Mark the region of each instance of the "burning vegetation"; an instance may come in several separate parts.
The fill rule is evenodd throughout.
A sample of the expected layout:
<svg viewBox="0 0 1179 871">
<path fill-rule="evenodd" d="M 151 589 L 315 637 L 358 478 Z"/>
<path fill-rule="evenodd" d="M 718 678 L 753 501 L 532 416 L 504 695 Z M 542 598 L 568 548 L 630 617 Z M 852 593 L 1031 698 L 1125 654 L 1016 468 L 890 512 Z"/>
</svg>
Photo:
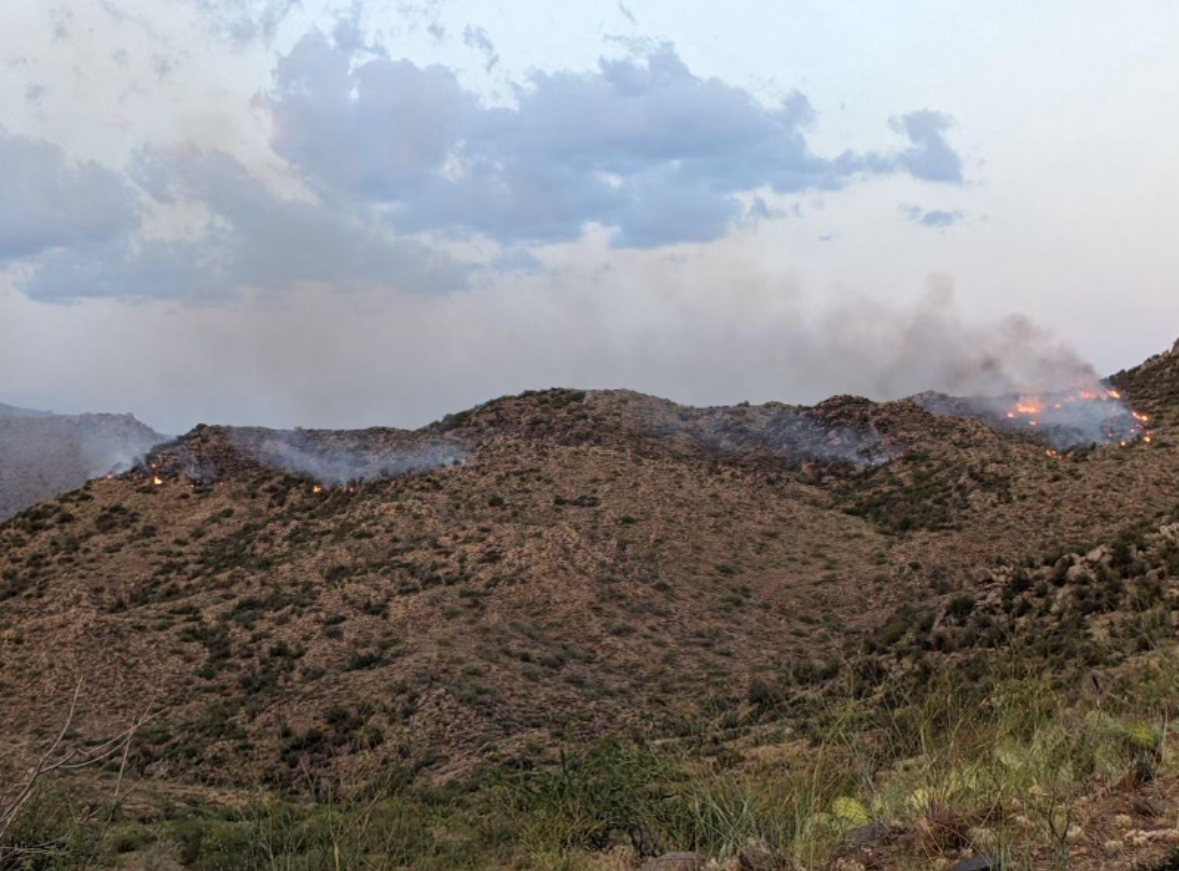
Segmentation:
<svg viewBox="0 0 1179 871">
<path fill-rule="evenodd" d="M 1100 385 L 1092 387 L 1041 393 L 1029 393 L 996 397 L 951 397 L 940 394 L 923 394 L 915 398 L 931 413 L 976 417 L 998 429 L 1030 435 L 1047 443 L 1048 456 L 1056 456 L 1063 450 L 1101 444 L 1128 446 L 1138 441 L 1153 442 L 1154 434 L 1149 416 L 1130 407 L 1120 391 Z"/>
</svg>

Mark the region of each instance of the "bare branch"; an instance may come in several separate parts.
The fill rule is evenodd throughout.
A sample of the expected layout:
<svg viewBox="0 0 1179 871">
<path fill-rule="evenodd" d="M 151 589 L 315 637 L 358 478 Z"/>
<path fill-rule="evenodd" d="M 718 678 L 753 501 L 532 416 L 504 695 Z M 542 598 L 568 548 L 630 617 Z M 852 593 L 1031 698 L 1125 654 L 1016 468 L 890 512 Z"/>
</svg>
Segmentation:
<svg viewBox="0 0 1179 871">
<path fill-rule="evenodd" d="M 115 788 L 116 799 L 120 792 L 133 738 L 138 731 L 154 716 L 151 712 L 154 700 L 149 704 L 144 714 L 136 718 L 126 730 L 94 747 L 62 749 L 74 723 L 83 683 L 80 678 L 74 689 L 64 723 L 51 745 L 40 757 L 23 783 L 8 794 L 0 795 L 0 850 L 7 834 L 19 817 L 22 810 L 34 796 L 39 782 L 50 774 L 76 771 L 96 765 L 122 754 L 119 772 Z M 26 850 L 39 848 L 21 848 Z"/>
</svg>

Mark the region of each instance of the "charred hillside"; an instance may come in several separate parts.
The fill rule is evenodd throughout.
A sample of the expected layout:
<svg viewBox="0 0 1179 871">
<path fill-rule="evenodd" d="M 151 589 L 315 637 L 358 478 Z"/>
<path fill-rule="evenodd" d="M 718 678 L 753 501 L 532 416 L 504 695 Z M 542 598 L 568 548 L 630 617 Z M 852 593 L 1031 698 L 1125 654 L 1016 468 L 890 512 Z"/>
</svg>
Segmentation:
<svg viewBox="0 0 1179 871">
<path fill-rule="evenodd" d="M 1118 377 L 1130 403 L 1149 402 L 1156 437 L 1052 452 L 1035 438 L 967 416 L 931 413 L 917 400 L 882 403 L 840 396 L 810 408 L 780 405 L 695 409 L 632 392 L 552 390 L 499 399 L 418 430 L 277 431 L 205 426 L 152 451 L 144 465 L 26 510 L 0 528 L 0 695 L 23 702 L 1 706 L 0 729 L 31 744 L 56 723 L 62 691 L 86 675 L 84 731 L 99 735 L 131 710 L 154 704 L 159 714 L 135 758 L 136 773 L 163 778 L 296 787 L 300 771 L 340 769 L 375 759 L 441 780 L 582 738 L 621 731 L 672 734 L 757 714 L 760 689 L 828 678 L 903 613 L 940 614 L 955 596 L 985 596 L 1000 567 L 1032 555 L 1088 550 L 1136 525 L 1161 522 L 1175 506 L 1179 483 L 1173 440 L 1175 358 L 1166 356 Z"/>
</svg>

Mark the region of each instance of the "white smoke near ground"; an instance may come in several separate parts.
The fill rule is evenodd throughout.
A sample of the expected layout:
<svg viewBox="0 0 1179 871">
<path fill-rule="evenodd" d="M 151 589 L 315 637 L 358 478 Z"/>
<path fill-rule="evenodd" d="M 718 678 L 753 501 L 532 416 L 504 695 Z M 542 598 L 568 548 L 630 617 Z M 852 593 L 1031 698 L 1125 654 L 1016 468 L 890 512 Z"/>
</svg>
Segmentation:
<svg viewBox="0 0 1179 871">
<path fill-rule="evenodd" d="M 229 440 L 240 451 L 263 465 L 291 474 L 309 477 L 325 486 L 338 486 L 356 482 L 386 479 L 412 473 L 423 473 L 461 463 L 470 453 L 459 444 L 439 439 L 418 439 L 409 434 L 374 431 L 291 431 L 250 429 L 238 431 L 230 429 Z"/>
</svg>

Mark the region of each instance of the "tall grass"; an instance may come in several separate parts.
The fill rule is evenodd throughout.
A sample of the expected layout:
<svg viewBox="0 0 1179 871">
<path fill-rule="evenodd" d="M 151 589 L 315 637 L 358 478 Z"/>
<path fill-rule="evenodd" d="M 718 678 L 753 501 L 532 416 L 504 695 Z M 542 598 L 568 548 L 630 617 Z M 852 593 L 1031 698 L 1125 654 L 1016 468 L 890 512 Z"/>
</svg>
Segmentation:
<svg viewBox="0 0 1179 871">
<path fill-rule="evenodd" d="M 750 723 L 713 740 L 704 729 L 683 740 L 642 742 L 612 739 L 565 751 L 554 765 L 487 773 L 476 788 L 443 792 L 415 789 L 396 777 L 363 793 L 317 783 L 312 805 L 265 797 L 218 813 L 187 811 L 136 830 L 106 832 L 88 822 L 63 791 L 48 791 L 34 803 L 0 849 L 1 871 L 52 871 L 97 862 L 103 851 L 128 850 L 142 854 L 139 868 L 179 866 L 196 871 L 349 871 L 363 869 L 588 868 L 603 855 L 649 856 L 672 850 L 696 850 L 723 860 L 751 847 L 793 862 L 800 869 L 830 868 L 849 830 L 873 822 L 905 821 L 909 834 L 903 847 L 916 868 L 936 857 L 980 853 L 1003 855 L 1010 871 L 1032 867 L 1027 857 L 1038 851 L 1063 870 L 1088 822 L 1079 798 L 1131 777 L 1145 765 L 1152 777 L 1178 773 L 1168 741 L 1179 696 L 1179 666 L 1173 656 L 1158 651 L 1111 680 L 1101 698 L 1082 698 L 1052 679 L 1012 670 L 984 685 L 964 687 L 959 669 L 948 668 L 910 680 L 891 678 L 880 683 L 875 694 L 856 699 L 834 685 L 829 694 L 809 693 L 806 720 L 779 721 L 769 742 Z"/>
</svg>

